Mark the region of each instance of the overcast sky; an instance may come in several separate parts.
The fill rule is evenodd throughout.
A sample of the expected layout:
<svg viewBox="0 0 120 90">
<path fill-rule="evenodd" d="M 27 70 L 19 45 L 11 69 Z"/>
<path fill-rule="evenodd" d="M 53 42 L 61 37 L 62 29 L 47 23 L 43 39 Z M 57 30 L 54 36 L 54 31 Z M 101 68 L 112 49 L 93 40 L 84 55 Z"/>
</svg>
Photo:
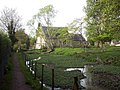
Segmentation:
<svg viewBox="0 0 120 90">
<path fill-rule="evenodd" d="M 53 26 L 66 26 L 68 22 L 69 24 L 73 19 L 78 18 L 80 18 L 86 15 L 85 14 L 83 11 L 83 8 L 86 4 L 86 0 L 0 0 L 0 10 L 1 12 L 3 8 L 6 7 L 11 8 L 15 8 L 18 13 L 22 18 L 24 25 L 26 25 L 27 21 L 33 18 L 32 17 L 32 16 L 37 13 L 40 8 L 42 8 L 47 5 L 51 4 L 53 5 L 55 10 L 57 10 L 57 14 L 54 20 Z"/>
</svg>

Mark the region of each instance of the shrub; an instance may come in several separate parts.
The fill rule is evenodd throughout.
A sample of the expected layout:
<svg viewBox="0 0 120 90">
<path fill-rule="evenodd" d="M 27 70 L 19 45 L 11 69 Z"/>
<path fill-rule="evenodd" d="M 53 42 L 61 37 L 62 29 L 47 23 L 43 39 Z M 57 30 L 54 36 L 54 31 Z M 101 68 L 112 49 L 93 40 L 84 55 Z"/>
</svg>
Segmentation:
<svg viewBox="0 0 120 90">
<path fill-rule="evenodd" d="M 11 44 L 10 40 L 7 35 L 2 32 L 0 32 L 0 54 L 1 52 L 0 57 L 0 78 L 2 78 L 4 74 L 7 63 L 9 55 L 10 55 L 10 50 Z"/>
</svg>

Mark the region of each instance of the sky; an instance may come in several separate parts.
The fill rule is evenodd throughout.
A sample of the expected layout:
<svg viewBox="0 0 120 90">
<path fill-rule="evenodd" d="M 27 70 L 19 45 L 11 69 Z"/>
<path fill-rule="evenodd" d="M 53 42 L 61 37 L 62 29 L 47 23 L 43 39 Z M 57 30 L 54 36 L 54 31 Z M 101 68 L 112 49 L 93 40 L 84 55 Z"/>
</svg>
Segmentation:
<svg viewBox="0 0 120 90">
<path fill-rule="evenodd" d="M 85 14 L 83 10 L 83 8 L 86 4 L 86 0 L 0 0 L 0 10 L 1 12 L 4 8 L 5 7 L 16 9 L 16 10 L 18 13 L 18 15 L 22 17 L 22 22 L 25 26 L 26 24 L 28 21 L 28 20 L 32 19 L 32 16 L 36 14 L 37 14 L 38 10 L 41 8 L 50 4 L 52 4 L 54 8 L 57 12 L 56 17 L 54 19 L 53 26 L 67 26 L 67 24 L 71 22 L 76 18 L 80 18 L 84 16 L 85 16 Z"/>
</svg>

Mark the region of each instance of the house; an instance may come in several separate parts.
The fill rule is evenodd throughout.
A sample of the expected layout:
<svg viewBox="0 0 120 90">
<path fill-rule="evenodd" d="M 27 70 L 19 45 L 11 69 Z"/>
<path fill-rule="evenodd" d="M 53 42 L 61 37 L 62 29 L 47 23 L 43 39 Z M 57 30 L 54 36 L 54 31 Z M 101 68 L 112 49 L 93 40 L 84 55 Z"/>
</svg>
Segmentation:
<svg viewBox="0 0 120 90">
<path fill-rule="evenodd" d="M 76 34 L 70 33 L 68 32 L 68 28 L 66 27 L 49 27 L 49 29 L 48 31 L 48 27 L 44 26 L 40 26 L 43 34 L 45 36 L 38 36 L 36 42 L 36 49 L 41 49 L 42 47 L 46 47 L 47 43 L 46 40 L 48 40 L 53 46 L 54 47 L 80 47 L 81 45 L 82 44 L 86 41 L 84 37 L 80 34 Z M 61 33 L 62 32 L 67 34 L 64 35 L 61 35 Z M 60 32 L 60 30 L 64 30 L 63 31 Z"/>
<path fill-rule="evenodd" d="M 40 37 L 37 37 L 35 48 L 37 49 L 41 49 L 41 48 L 46 46 L 44 38 L 39 36 Z"/>
</svg>

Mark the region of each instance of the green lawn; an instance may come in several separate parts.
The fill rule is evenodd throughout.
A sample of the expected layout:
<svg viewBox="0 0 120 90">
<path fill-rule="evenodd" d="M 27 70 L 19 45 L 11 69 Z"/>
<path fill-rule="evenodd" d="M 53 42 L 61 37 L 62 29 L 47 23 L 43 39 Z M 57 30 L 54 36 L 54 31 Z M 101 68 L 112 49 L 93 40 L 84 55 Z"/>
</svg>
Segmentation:
<svg viewBox="0 0 120 90">
<path fill-rule="evenodd" d="M 37 76 L 40 80 L 41 78 L 41 70 L 42 64 L 45 64 L 44 69 L 44 83 L 48 84 L 46 85 L 51 85 L 51 76 L 52 72 L 51 71 L 53 67 L 55 71 L 55 86 L 60 87 L 68 87 L 72 86 L 73 82 L 73 77 L 78 76 L 79 78 L 83 78 L 82 74 L 81 73 L 77 71 L 71 72 L 67 72 L 63 71 L 67 68 L 72 67 L 82 67 L 86 64 L 94 64 L 96 62 L 96 58 L 99 57 L 102 61 L 104 63 L 108 61 L 106 60 L 112 59 L 112 64 L 110 65 L 104 65 L 104 64 L 96 66 L 93 70 L 94 71 L 101 71 L 108 72 L 116 74 L 120 74 L 120 47 L 108 47 L 104 49 L 104 51 L 99 48 L 87 48 L 86 50 L 83 48 L 56 48 L 54 52 L 50 53 L 47 53 L 40 50 L 36 50 L 28 51 L 26 53 L 29 61 L 30 60 L 40 57 L 42 58 L 38 61 L 36 62 L 40 63 L 37 65 Z"/>
</svg>

